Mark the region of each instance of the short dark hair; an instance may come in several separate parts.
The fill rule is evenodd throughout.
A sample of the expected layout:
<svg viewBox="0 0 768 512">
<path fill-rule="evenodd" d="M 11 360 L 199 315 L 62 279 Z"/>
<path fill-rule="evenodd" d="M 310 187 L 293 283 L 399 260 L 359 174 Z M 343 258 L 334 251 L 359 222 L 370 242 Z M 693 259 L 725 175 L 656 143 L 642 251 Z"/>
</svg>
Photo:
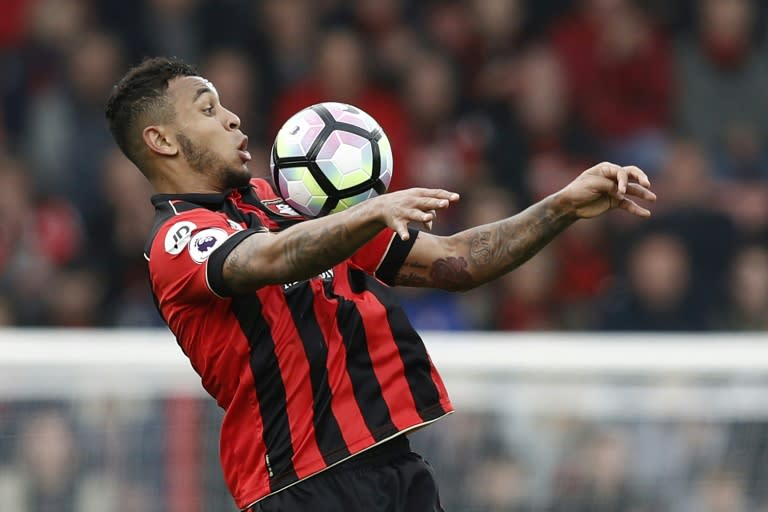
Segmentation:
<svg viewBox="0 0 768 512">
<path fill-rule="evenodd" d="M 140 120 L 149 116 L 154 121 L 166 122 L 172 120 L 175 113 L 166 100 L 166 94 L 170 80 L 184 76 L 197 76 L 198 72 L 195 68 L 176 58 L 154 57 L 145 60 L 129 70 L 113 89 L 108 99 L 105 111 L 110 130 L 117 144 L 126 156 L 140 168 L 141 139 L 136 132 Z"/>
</svg>

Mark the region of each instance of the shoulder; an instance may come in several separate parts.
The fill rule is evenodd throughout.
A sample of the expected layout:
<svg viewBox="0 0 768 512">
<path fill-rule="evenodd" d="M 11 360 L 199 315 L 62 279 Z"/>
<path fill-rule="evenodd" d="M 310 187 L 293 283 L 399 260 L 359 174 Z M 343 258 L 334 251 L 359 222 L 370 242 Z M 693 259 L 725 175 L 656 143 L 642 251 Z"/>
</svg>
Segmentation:
<svg viewBox="0 0 768 512">
<path fill-rule="evenodd" d="M 144 257 L 149 262 L 152 254 L 160 245 L 164 252 L 173 255 L 180 253 L 193 234 L 207 228 L 227 226 L 227 218 L 219 212 L 212 211 L 199 205 L 181 200 L 169 200 L 155 204 L 156 210 L 155 220 L 144 248 Z"/>
</svg>

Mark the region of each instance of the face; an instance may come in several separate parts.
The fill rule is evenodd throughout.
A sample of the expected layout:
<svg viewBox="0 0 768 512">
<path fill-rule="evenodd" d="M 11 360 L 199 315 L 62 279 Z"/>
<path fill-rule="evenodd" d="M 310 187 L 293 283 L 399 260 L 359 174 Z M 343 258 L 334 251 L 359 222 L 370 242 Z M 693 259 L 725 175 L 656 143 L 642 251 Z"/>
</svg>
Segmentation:
<svg viewBox="0 0 768 512">
<path fill-rule="evenodd" d="M 180 157 L 185 159 L 193 171 L 205 177 L 215 186 L 220 189 L 240 187 L 248 184 L 251 176 L 246 163 L 252 158 L 247 149 L 248 138 L 240 131 L 240 119 L 233 113 L 222 106 L 216 89 L 210 81 L 197 76 L 175 78 L 169 83 L 168 94 L 175 109 L 176 117 L 169 126 L 174 133 L 170 134 L 176 140 Z"/>
</svg>

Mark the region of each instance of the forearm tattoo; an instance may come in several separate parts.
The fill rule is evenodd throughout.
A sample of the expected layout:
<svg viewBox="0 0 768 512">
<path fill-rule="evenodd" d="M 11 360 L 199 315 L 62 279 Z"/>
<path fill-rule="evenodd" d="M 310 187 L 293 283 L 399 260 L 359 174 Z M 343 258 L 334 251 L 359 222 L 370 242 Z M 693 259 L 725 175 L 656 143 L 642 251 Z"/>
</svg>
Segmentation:
<svg viewBox="0 0 768 512">
<path fill-rule="evenodd" d="M 359 242 L 351 246 L 348 242 L 349 229 L 344 225 L 339 225 L 312 232 L 299 232 L 294 235 L 289 231 L 285 232 L 284 256 L 288 271 L 292 273 L 306 273 L 311 276 L 323 271 L 343 260 L 360 245 Z"/>
<path fill-rule="evenodd" d="M 425 271 L 429 268 L 425 265 L 415 262 L 405 262 L 401 268 L 397 276 L 397 284 L 402 286 L 423 287 L 429 286 L 429 281 L 425 276 Z"/>
<path fill-rule="evenodd" d="M 468 286 L 471 286 L 473 279 L 472 275 L 467 271 L 468 265 L 467 260 L 463 257 L 451 257 L 435 259 L 430 269 L 430 277 L 433 282 L 438 283 L 442 283 L 442 286 L 449 289 L 461 289 Z"/>
<path fill-rule="evenodd" d="M 557 212 L 552 206 L 550 201 L 543 201 L 510 218 L 492 224 L 471 229 L 458 234 L 462 244 L 468 247 L 469 264 L 467 269 L 473 276 L 475 284 L 486 282 L 514 269 L 532 257 L 568 226 L 574 221 Z"/>
<path fill-rule="evenodd" d="M 380 228 L 373 226 L 354 229 L 343 223 L 331 226 L 308 229 L 301 225 L 286 230 L 278 235 L 268 235 L 278 237 L 280 242 L 272 241 L 274 249 L 261 258 L 254 257 L 259 251 L 258 244 L 266 244 L 260 235 L 248 237 L 244 242 L 229 254 L 225 263 L 225 278 L 234 290 L 245 291 L 265 284 L 296 281 L 310 278 L 332 267 L 350 256 L 360 247 L 374 236 Z"/>
<path fill-rule="evenodd" d="M 397 283 L 408 286 L 431 286 L 451 290 L 466 290 L 494 279 L 515 268 L 528 260 L 574 221 L 557 212 L 549 201 L 545 200 L 510 218 L 463 231 L 449 238 L 450 256 L 442 255 L 431 262 L 425 270 L 414 269 L 405 264 L 398 277 Z"/>
</svg>

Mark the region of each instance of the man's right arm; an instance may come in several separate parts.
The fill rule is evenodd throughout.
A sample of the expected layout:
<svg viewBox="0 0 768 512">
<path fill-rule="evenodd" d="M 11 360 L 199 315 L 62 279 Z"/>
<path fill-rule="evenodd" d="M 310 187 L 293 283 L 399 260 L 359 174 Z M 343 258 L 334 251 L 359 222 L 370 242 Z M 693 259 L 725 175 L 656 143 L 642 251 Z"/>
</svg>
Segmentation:
<svg viewBox="0 0 768 512">
<path fill-rule="evenodd" d="M 223 265 L 223 278 L 228 287 L 236 293 L 244 293 L 255 290 L 267 284 L 276 284 L 303 280 L 313 277 L 346 259 L 386 227 L 390 227 L 405 240 L 409 236 L 407 227 L 410 222 L 430 223 L 434 218 L 434 211 L 447 208 L 450 203 L 458 200 L 458 194 L 438 189 L 415 188 L 378 196 L 342 212 L 317 219 L 303 222 L 277 234 L 255 234 L 246 238 L 229 253 Z"/>
</svg>

